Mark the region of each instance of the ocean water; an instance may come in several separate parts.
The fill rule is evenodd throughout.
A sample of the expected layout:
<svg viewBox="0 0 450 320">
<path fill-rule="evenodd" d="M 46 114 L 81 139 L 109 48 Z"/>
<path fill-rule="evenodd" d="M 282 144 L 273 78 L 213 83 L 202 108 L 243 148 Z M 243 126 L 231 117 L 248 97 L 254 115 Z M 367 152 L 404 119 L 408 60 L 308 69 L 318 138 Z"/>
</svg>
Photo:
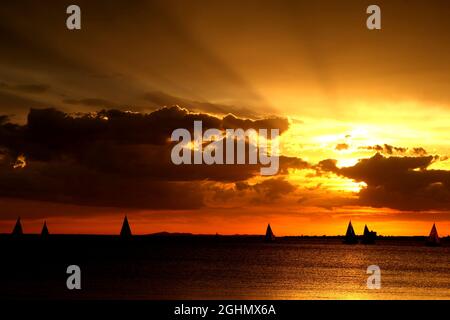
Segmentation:
<svg viewBox="0 0 450 320">
<path fill-rule="evenodd" d="M 58 241 L 58 245 L 47 244 L 32 248 L 33 253 L 26 257 L 26 250 L 21 250 L 21 258 L 3 264 L 0 277 L 3 284 L 0 291 L 0 295 L 12 298 L 76 298 L 99 299 L 111 298 L 118 299 L 163 299 L 450 299 L 450 247 L 446 245 L 435 248 L 425 247 L 422 241 L 379 240 L 376 245 L 344 245 L 337 239 L 280 239 L 274 243 L 263 243 L 260 238 L 180 238 L 173 239 L 153 239 L 124 243 L 116 241 Z M 78 264 L 82 271 L 82 290 L 74 293 L 65 289 L 65 267 L 70 264 Z M 369 290 L 366 285 L 367 277 L 366 270 L 369 265 L 378 265 L 381 270 L 381 289 Z"/>
</svg>

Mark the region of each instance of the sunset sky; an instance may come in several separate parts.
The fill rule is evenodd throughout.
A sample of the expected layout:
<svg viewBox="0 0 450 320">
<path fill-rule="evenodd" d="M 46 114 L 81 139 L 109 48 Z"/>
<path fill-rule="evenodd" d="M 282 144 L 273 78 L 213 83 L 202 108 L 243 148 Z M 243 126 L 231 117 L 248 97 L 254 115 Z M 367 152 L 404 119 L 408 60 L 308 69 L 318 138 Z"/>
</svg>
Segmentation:
<svg viewBox="0 0 450 320">
<path fill-rule="evenodd" d="M 365 224 L 382 235 L 426 235 L 435 221 L 440 235 L 450 235 L 450 19 L 449 1 L 377 1 L 382 13 L 382 29 L 370 31 L 366 27 L 368 1 L 226 0 L 76 1 L 82 11 L 82 30 L 70 31 L 66 28 L 66 7 L 74 1 L 18 1 L 1 3 L 0 13 L 0 232 L 10 232 L 17 217 L 21 216 L 25 232 L 39 232 L 45 219 L 51 233 L 119 233 L 123 216 L 127 214 L 134 234 L 143 234 L 163 231 L 220 234 L 262 234 L 270 221 L 275 235 L 342 235 L 350 218 L 358 234 L 362 233 Z M 255 166 L 174 166 L 170 161 L 170 132 L 179 127 L 191 128 L 195 119 L 202 119 L 205 126 L 219 129 L 266 126 L 280 129 L 280 171 L 276 176 L 262 177 Z"/>
</svg>

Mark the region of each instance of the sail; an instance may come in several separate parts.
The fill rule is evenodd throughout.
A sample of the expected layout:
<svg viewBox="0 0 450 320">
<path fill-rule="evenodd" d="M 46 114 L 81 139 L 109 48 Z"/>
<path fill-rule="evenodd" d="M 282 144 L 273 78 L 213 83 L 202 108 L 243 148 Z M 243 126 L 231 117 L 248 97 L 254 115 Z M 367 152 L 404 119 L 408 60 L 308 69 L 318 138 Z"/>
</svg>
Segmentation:
<svg viewBox="0 0 450 320">
<path fill-rule="evenodd" d="M 349 244 L 356 244 L 358 241 L 352 225 L 351 221 L 350 221 L 348 226 L 346 234 L 344 239 L 344 243 Z"/>
<path fill-rule="evenodd" d="M 12 233 L 13 236 L 19 236 L 23 234 L 23 228 L 22 230 L 21 220 L 19 216 L 18 218 L 15 225 L 13 230 Z"/>
<path fill-rule="evenodd" d="M 131 229 L 128 222 L 127 216 L 125 216 L 121 230 L 120 235 L 123 238 L 128 238 L 132 236 Z"/>
<path fill-rule="evenodd" d="M 41 233 L 41 236 L 44 237 L 45 237 L 49 235 L 49 233 L 46 222 L 45 220 L 43 226 Z"/>
<path fill-rule="evenodd" d="M 363 235 L 362 240 L 361 242 L 364 244 L 374 244 L 376 239 L 377 233 L 373 231 L 370 231 L 366 224 L 365 226 Z"/>
<path fill-rule="evenodd" d="M 427 240 L 427 245 L 432 246 L 436 246 L 440 244 L 440 242 L 436 226 L 433 224 L 431 231 Z"/>
<path fill-rule="evenodd" d="M 370 232 L 368 228 L 366 224 L 365 226 L 363 235 L 366 236 L 367 236 L 371 233 Z"/>
<path fill-rule="evenodd" d="M 355 235 L 354 229 L 350 220 L 347 230 L 346 235 L 346 237 L 354 237 Z"/>
<path fill-rule="evenodd" d="M 265 237 L 265 241 L 267 242 L 271 242 L 275 240 L 275 237 L 272 231 L 270 224 L 268 224 Z"/>
</svg>

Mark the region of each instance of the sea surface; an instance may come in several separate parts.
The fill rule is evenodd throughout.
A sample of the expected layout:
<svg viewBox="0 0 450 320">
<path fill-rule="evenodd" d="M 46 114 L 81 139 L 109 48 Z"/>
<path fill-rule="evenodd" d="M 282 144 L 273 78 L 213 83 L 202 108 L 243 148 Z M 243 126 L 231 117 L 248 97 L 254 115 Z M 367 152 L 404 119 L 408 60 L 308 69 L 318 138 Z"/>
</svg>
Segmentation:
<svg viewBox="0 0 450 320">
<path fill-rule="evenodd" d="M 440 248 L 424 247 L 423 241 L 401 240 L 380 240 L 374 245 L 343 245 L 339 239 L 314 239 L 290 238 L 279 239 L 274 243 L 265 243 L 258 237 L 158 237 L 135 239 L 126 242 L 111 238 L 62 237 L 50 240 L 30 239 L 18 242 L 0 239 L 1 264 L 0 269 L 0 297 L 14 299 L 52 299 L 178 299 L 450 299 L 450 246 L 446 244 Z M 66 267 L 72 264 L 79 265 L 82 273 L 82 289 L 70 291 L 66 287 Z M 375 264 L 381 269 L 381 289 L 367 289 L 367 267 Z"/>
</svg>

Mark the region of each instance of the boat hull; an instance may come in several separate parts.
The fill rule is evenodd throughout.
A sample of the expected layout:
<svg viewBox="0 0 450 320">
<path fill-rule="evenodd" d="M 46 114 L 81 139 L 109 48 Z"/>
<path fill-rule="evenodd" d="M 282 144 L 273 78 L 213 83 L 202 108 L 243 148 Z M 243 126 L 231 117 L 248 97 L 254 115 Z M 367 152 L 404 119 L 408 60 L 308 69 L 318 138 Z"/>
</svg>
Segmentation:
<svg viewBox="0 0 450 320">
<path fill-rule="evenodd" d="M 438 247 L 442 245 L 439 243 L 430 242 L 426 242 L 426 244 L 424 244 L 428 247 Z"/>
</svg>

